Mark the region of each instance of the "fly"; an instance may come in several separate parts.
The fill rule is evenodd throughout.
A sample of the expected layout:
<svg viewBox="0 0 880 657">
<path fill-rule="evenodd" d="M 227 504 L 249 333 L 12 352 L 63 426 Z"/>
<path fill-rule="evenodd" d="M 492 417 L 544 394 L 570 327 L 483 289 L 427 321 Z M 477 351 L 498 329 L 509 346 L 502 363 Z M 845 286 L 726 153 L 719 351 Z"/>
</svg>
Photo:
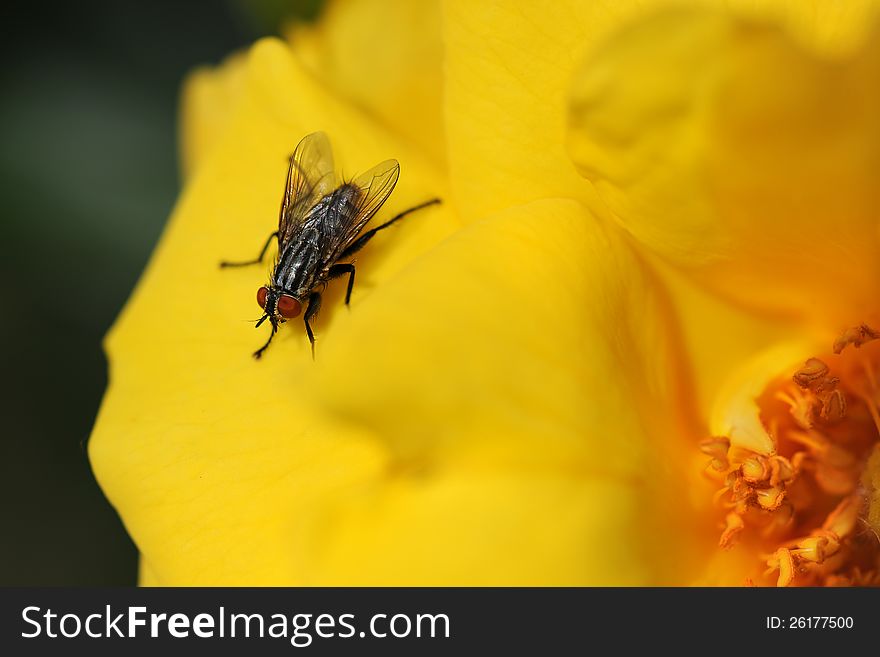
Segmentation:
<svg viewBox="0 0 880 657">
<path fill-rule="evenodd" d="M 321 306 L 321 292 L 332 279 L 348 275 L 345 303 L 349 304 L 356 269 L 353 263 L 342 263 L 360 250 L 375 234 L 415 211 L 441 202 L 435 198 L 400 213 L 384 223 L 365 232 L 361 232 L 390 196 L 399 178 L 400 164 L 394 159 L 386 160 L 351 181 L 338 181 L 334 166 L 331 146 L 325 132 L 314 132 L 300 141 L 291 157 L 280 212 L 278 230 L 271 234 L 254 260 L 239 262 L 221 262 L 220 267 L 234 267 L 258 264 L 262 261 L 273 239 L 277 239 L 277 255 L 269 282 L 257 290 L 257 301 L 264 314 L 256 323 L 257 328 L 268 319 L 273 329 L 266 343 L 253 354 L 258 360 L 268 347 L 281 324 L 300 315 L 305 307 L 304 324 L 314 357 L 315 338 L 311 325 Z"/>
</svg>

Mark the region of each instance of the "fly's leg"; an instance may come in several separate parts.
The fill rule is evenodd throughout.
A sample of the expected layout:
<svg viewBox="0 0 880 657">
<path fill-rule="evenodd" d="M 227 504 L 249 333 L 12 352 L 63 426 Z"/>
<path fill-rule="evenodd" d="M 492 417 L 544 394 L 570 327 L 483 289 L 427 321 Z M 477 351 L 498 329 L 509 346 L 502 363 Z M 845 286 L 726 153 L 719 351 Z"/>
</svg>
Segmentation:
<svg viewBox="0 0 880 657">
<path fill-rule="evenodd" d="M 312 357 L 314 360 L 315 348 L 315 338 L 311 327 L 310 322 L 317 314 L 321 305 L 321 294 L 317 292 L 312 292 L 308 301 L 308 307 L 304 316 L 304 321 L 306 330 L 311 346 Z"/>
<path fill-rule="evenodd" d="M 274 231 L 269 237 L 263 246 L 257 258 L 253 260 L 237 262 L 221 261 L 220 266 L 221 268 L 232 267 L 238 267 L 259 264 L 263 259 L 273 239 L 278 237 L 278 231 Z"/>
<path fill-rule="evenodd" d="M 340 259 L 346 258 L 352 255 L 364 247 L 369 240 L 378 232 L 388 227 L 409 214 L 429 206 L 442 203 L 439 198 L 435 198 L 406 210 L 402 212 L 383 224 L 364 233 L 356 240 L 340 255 Z"/>
<path fill-rule="evenodd" d="M 328 272 L 329 279 L 333 279 L 344 275 L 348 273 L 349 277 L 345 299 L 345 304 L 348 305 L 350 301 L 350 297 L 352 292 L 355 274 L 355 268 L 354 264 L 336 264 L 331 266 Z"/>
<path fill-rule="evenodd" d="M 274 336 L 278 329 L 278 325 L 275 321 L 271 321 L 272 326 L 272 330 L 269 337 L 267 341 L 261 348 L 254 352 L 253 357 L 256 359 L 260 359 L 263 353 L 269 346 Z M 258 327 L 262 323 L 261 319 L 257 326 Z"/>
</svg>

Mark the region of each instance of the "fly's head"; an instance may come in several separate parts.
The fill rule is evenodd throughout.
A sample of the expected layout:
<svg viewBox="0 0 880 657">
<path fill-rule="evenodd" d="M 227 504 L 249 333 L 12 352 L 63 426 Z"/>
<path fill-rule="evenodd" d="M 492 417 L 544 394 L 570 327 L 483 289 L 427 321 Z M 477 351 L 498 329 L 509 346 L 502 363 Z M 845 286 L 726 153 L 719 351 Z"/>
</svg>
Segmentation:
<svg viewBox="0 0 880 657">
<path fill-rule="evenodd" d="M 263 317 L 258 321 L 257 326 L 261 325 L 267 318 L 275 328 L 286 320 L 298 317 L 302 310 L 301 302 L 293 296 L 274 286 L 261 286 L 257 292 L 257 301 L 264 313 Z"/>
</svg>

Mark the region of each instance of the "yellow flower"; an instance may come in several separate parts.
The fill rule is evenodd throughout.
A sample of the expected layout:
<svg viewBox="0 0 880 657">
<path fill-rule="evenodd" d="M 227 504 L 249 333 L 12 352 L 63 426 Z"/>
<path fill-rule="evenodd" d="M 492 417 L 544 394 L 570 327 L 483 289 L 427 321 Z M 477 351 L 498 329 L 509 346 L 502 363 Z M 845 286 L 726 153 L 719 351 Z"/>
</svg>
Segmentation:
<svg viewBox="0 0 880 657">
<path fill-rule="evenodd" d="M 700 7 L 667 11 L 630 25 L 591 53 L 573 80 L 568 146 L 579 171 L 592 183 L 617 224 L 643 246 L 711 292 L 762 315 L 787 318 L 786 339 L 760 338 L 761 354 L 748 359 L 723 353 L 715 338 L 731 331 L 724 323 L 710 322 L 711 311 L 693 299 L 680 299 L 691 352 L 711 434 L 701 447 L 710 458 L 709 478 L 716 479 L 724 526 L 719 545 L 763 556 L 767 570 L 746 573 L 753 582 L 775 581 L 780 584 L 879 583 L 876 512 L 878 393 L 875 371 L 880 362 L 876 343 L 853 350 L 876 338 L 880 266 L 880 194 L 875 184 L 880 145 L 880 25 L 866 18 L 869 3 L 849 4 L 850 17 L 836 3 L 810 3 L 816 30 L 804 23 L 792 31 L 745 14 L 736 16 Z M 764 15 L 792 9 L 784 3 L 765 3 Z"/>
<path fill-rule="evenodd" d="M 719 584 L 795 580 L 809 559 L 841 582 L 871 577 L 868 551 L 852 563 L 854 520 L 869 515 L 848 490 L 793 509 L 823 514 L 824 534 L 787 534 L 799 543 L 757 539 L 754 519 L 740 509 L 718 511 L 698 446 L 711 427 L 720 436 L 702 446 L 712 466 L 775 518 L 795 492 L 778 449 L 767 416 L 766 391 L 792 395 L 781 383 L 841 327 L 871 321 L 877 236 L 869 164 L 877 161 L 876 76 L 878 42 L 863 31 L 867 6 L 845 15 L 826 2 L 807 17 L 800 3 L 734 3 L 734 9 L 667 10 L 635 2 L 520 3 L 451 1 L 444 3 L 333 2 L 319 25 L 292 29 L 290 43 L 264 39 L 217 70 L 195 73 L 185 88 L 182 123 L 185 188 L 149 268 L 107 339 L 112 379 L 89 446 L 96 474 L 141 551 L 143 584 Z M 286 325 L 262 362 L 249 357 L 262 338 L 249 325 L 263 270 L 220 271 L 219 259 L 250 256 L 273 229 L 288 154 L 300 137 L 317 129 L 328 132 L 347 174 L 396 156 L 402 177 L 384 212 L 391 214 L 438 194 L 446 201 L 376 238 L 360 257 L 350 312 L 341 303 L 342 286 L 330 285 L 319 322 L 316 361 L 298 323 Z M 876 431 L 865 422 L 873 398 L 849 402 L 863 414 L 843 417 L 835 397 L 867 384 L 874 343 L 844 351 L 839 384 L 798 388 L 808 408 L 857 431 L 862 450 L 839 480 L 861 474 Z M 803 349 L 737 367 L 781 335 L 805 340 Z M 742 477 L 766 463 L 779 481 L 754 486 Z M 785 324 L 734 308 L 721 299 L 795 318 Z M 825 465 L 815 448 L 797 465 Z"/>
</svg>

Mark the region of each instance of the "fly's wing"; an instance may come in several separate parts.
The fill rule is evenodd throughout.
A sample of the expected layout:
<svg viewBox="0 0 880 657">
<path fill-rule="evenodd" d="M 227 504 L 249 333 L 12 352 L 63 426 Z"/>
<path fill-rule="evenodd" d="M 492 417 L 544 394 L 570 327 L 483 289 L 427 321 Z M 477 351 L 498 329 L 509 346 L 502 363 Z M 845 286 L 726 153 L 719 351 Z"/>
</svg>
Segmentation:
<svg viewBox="0 0 880 657">
<path fill-rule="evenodd" d="M 297 231 L 307 214 L 321 198 L 335 189 L 337 184 L 332 151 L 327 135 L 323 132 L 315 132 L 304 137 L 298 144 L 289 160 L 289 166 L 284 195 L 282 201 L 279 220 L 279 244 L 282 248 Z"/>
<path fill-rule="evenodd" d="M 386 201 L 392 192 L 399 178 L 400 167 L 397 160 L 389 159 L 377 165 L 368 171 L 354 179 L 351 184 L 357 187 L 360 191 L 357 201 L 353 210 L 340 227 L 340 233 L 338 242 L 335 246 L 330 261 L 335 260 L 357 237 L 360 232 Z"/>
</svg>

